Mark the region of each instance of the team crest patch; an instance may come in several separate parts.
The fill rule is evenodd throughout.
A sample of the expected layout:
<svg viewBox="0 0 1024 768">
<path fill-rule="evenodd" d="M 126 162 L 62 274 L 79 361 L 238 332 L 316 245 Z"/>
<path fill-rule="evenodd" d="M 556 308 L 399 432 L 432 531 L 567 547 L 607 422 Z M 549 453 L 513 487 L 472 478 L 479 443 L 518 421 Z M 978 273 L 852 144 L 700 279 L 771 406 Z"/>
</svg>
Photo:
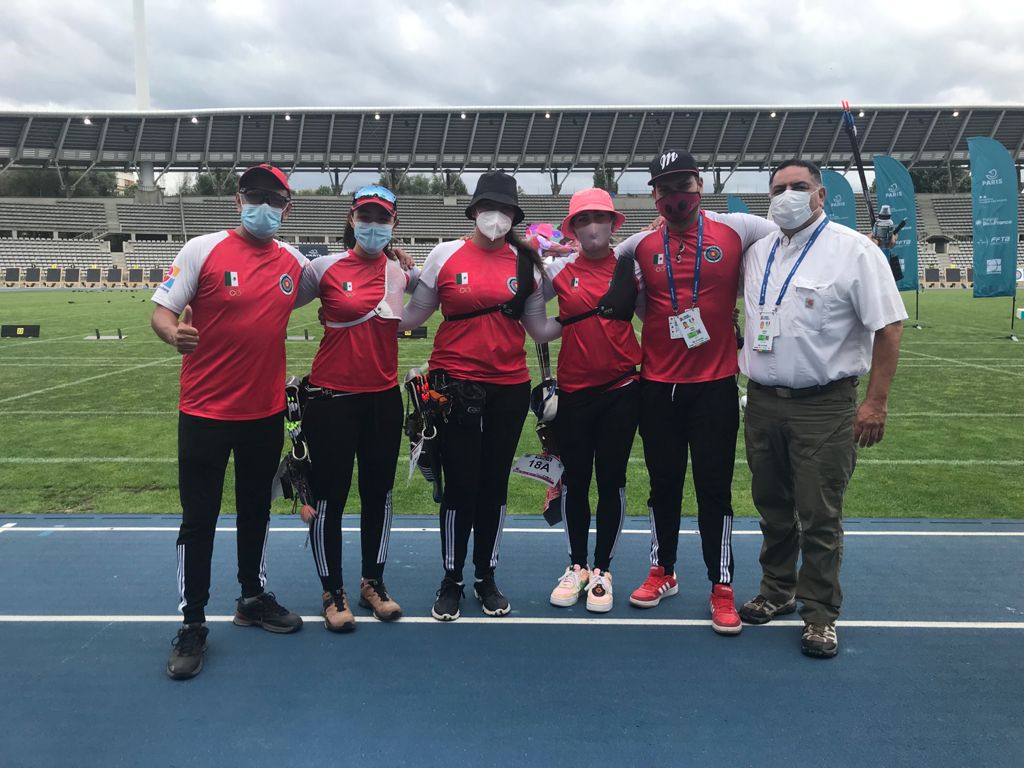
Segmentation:
<svg viewBox="0 0 1024 768">
<path fill-rule="evenodd" d="M 704 251 L 704 258 L 710 263 L 716 263 L 722 260 L 723 254 L 722 249 L 714 245 L 710 245 Z"/>
<path fill-rule="evenodd" d="M 809 309 L 813 309 L 815 305 L 815 301 L 813 297 L 809 297 L 805 299 L 805 308 Z"/>
<path fill-rule="evenodd" d="M 515 294 L 517 287 L 517 277 L 511 277 L 507 279 L 506 285 L 511 294 Z"/>
<path fill-rule="evenodd" d="M 279 286 L 281 291 L 286 295 L 291 295 L 294 290 L 294 280 L 287 274 L 283 274 L 279 280 Z"/>
</svg>

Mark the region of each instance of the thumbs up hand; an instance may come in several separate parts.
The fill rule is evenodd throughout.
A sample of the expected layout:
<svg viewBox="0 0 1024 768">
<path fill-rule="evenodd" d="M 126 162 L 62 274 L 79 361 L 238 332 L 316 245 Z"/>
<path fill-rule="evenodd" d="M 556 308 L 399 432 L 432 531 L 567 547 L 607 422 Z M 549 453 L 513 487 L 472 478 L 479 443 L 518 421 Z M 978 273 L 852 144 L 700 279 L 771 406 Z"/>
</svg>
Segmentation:
<svg viewBox="0 0 1024 768">
<path fill-rule="evenodd" d="M 180 354 L 187 354 L 193 352 L 198 347 L 199 339 L 199 332 L 192 324 L 192 309 L 190 305 L 186 305 L 177 326 L 174 338 L 174 345 Z"/>
</svg>

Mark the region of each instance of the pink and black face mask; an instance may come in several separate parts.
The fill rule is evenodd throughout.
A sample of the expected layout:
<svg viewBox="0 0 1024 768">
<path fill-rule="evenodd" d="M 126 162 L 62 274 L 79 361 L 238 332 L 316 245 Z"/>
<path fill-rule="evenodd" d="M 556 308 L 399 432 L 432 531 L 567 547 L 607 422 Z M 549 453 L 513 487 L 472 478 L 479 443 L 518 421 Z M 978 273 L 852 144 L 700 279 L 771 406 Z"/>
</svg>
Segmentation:
<svg viewBox="0 0 1024 768">
<path fill-rule="evenodd" d="M 701 205 L 701 192 L 672 192 L 659 198 L 656 202 L 656 208 L 664 219 L 673 224 L 679 224 L 686 220 Z"/>
</svg>

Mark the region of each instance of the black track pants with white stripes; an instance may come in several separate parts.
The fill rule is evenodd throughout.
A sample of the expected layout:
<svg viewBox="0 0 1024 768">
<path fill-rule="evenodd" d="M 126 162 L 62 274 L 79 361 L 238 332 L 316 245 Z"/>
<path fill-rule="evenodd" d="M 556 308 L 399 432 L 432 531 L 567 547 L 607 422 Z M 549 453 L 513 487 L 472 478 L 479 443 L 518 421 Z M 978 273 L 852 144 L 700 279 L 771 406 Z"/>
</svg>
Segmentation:
<svg viewBox="0 0 1024 768">
<path fill-rule="evenodd" d="M 219 514 L 228 458 L 234 452 L 238 578 L 244 597 L 261 594 L 266 582 L 266 550 L 273 478 L 281 456 L 283 441 L 283 413 L 259 420 L 236 421 L 214 420 L 180 413 L 178 432 L 179 490 L 182 509 L 182 520 L 177 541 L 180 606 L 186 623 L 205 621 L 205 609 L 209 596 L 214 535 Z"/>
<path fill-rule="evenodd" d="M 307 404 L 302 424 L 310 454 L 312 469 L 311 479 L 318 513 L 310 525 L 310 544 L 318 574 L 325 592 L 342 589 L 342 516 L 351 486 L 354 463 L 358 462 L 358 488 L 360 504 L 360 530 L 363 578 L 382 579 L 387 556 L 392 516 L 392 491 L 402 434 L 403 409 L 400 389 L 396 387 L 384 391 L 352 394 L 311 401 Z"/>
<path fill-rule="evenodd" d="M 571 564 L 588 565 L 588 536 L 591 519 L 589 493 L 592 476 L 596 473 L 598 493 L 596 533 L 596 543 L 593 565 L 603 571 L 608 571 L 621 532 L 625 514 L 625 492 L 627 465 L 637 429 L 640 385 L 636 382 L 600 393 L 560 393 L 554 431 L 564 468 L 562 479 L 562 513 Z"/>
<path fill-rule="evenodd" d="M 529 405 L 530 385 L 526 383 L 511 385 L 483 384 L 487 399 L 482 418 L 460 423 L 454 414 L 439 429 L 445 487 L 440 508 L 440 525 L 443 566 L 447 575 L 461 582 L 471 530 L 474 537 L 473 561 L 476 579 L 492 575 L 498 560 L 501 534 L 506 512 L 509 475 Z"/>
<path fill-rule="evenodd" d="M 731 542 L 733 514 L 731 503 L 731 488 L 736 457 L 736 442 L 739 424 L 738 393 L 735 377 L 686 385 L 641 381 L 640 429 L 651 489 L 648 503 L 652 529 L 651 562 L 673 572 L 676 561 L 684 481 L 687 467 L 687 449 L 692 463 L 692 479 L 697 502 L 699 532 L 709 580 L 713 583 L 731 584 L 734 569 Z"/>
</svg>

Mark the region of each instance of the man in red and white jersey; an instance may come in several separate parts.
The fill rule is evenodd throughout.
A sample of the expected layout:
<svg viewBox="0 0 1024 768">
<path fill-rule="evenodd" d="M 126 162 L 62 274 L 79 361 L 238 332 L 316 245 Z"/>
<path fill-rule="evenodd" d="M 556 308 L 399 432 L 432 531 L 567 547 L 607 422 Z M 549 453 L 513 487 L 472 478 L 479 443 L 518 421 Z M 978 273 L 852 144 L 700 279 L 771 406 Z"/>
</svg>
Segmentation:
<svg viewBox="0 0 1024 768">
<path fill-rule="evenodd" d="M 308 261 L 295 249 L 273 238 L 291 208 L 290 191 L 286 174 L 268 164 L 247 169 L 240 178 L 236 203 L 242 220 L 237 228 L 194 238 L 184 245 L 152 299 L 156 303 L 151 324 L 159 337 L 182 353 L 178 447 L 182 521 L 177 541 L 178 581 L 184 622 L 167 663 L 167 674 L 176 680 L 194 677 L 201 669 L 208 631 L 204 624 L 209 592 L 213 544 L 228 457 L 234 452 L 238 573 L 241 590 L 233 623 L 243 626 L 260 626 L 271 632 L 288 633 L 301 629 L 301 618 L 279 605 L 272 593 L 266 592 L 266 556 L 272 482 L 282 450 L 287 323 L 296 300 L 301 273 Z"/>
<path fill-rule="evenodd" d="M 732 318 L 739 288 L 742 253 L 748 246 L 777 228 L 763 219 L 746 214 L 720 214 L 701 210 L 702 182 L 695 159 L 686 151 L 670 150 L 654 158 L 650 166 L 652 193 L 663 222 L 659 229 L 637 233 L 619 246 L 619 253 L 634 255 L 647 302 L 642 331 L 640 429 L 650 481 L 651 567 L 648 578 L 629 598 L 636 607 L 653 607 L 678 589 L 674 570 L 688 450 L 692 463 L 703 555 L 712 587 L 710 601 L 713 629 L 722 634 L 736 634 L 742 629 L 731 585 L 733 575 L 731 490 L 738 428 L 737 349 Z"/>
</svg>

